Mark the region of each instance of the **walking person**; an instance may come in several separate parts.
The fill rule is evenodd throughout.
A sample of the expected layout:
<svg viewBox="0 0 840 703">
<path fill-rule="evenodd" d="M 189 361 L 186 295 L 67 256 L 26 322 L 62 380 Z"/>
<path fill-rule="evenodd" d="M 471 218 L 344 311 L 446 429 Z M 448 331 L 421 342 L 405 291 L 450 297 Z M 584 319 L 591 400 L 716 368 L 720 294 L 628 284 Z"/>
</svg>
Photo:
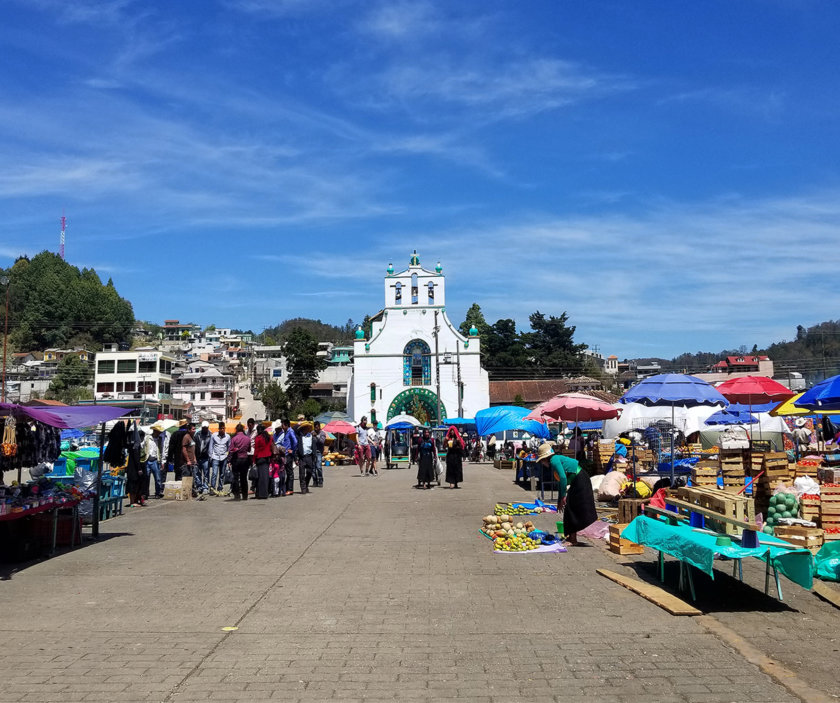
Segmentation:
<svg viewBox="0 0 840 703">
<path fill-rule="evenodd" d="M 196 493 L 205 494 L 209 494 L 210 484 L 210 447 L 212 436 L 213 436 L 209 428 L 209 422 L 205 420 L 201 424 L 201 429 L 195 434 L 197 467 L 196 474 L 194 481 Z"/>
<path fill-rule="evenodd" d="M 229 458 L 229 447 L 231 439 L 226 430 L 224 422 L 219 422 L 217 432 L 211 435 L 210 446 L 211 476 L 210 474 L 210 493 L 222 494 L 224 488 L 224 474 Z"/>
<path fill-rule="evenodd" d="M 148 479 L 141 461 L 141 438 L 145 434 L 138 430 L 137 422 L 133 422 L 127 433 L 128 440 L 127 444 L 128 458 L 126 469 L 126 492 L 129 497 L 129 507 L 145 505 L 143 482 L 148 486 Z"/>
<path fill-rule="evenodd" d="M 168 444 L 166 456 L 168 463 L 172 465 L 175 481 L 180 481 L 182 477 L 183 455 L 181 450 L 184 437 L 187 432 L 187 428 L 190 423 L 186 420 L 181 420 L 179 427 L 171 436 Z"/>
<path fill-rule="evenodd" d="M 357 459 L 361 475 L 365 476 L 369 475 L 371 466 L 371 449 L 366 416 L 363 416 L 357 428 Z"/>
<path fill-rule="evenodd" d="M 163 498 L 163 483 L 160 468 L 160 441 L 161 429 L 153 425 L 151 429 L 151 435 L 143 437 L 143 448 L 141 452 L 141 458 L 145 454 L 145 467 L 147 477 L 153 477 L 155 489 L 154 497 L 158 499 Z M 149 484 L 144 484 L 147 496 L 149 491 Z"/>
<path fill-rule="evenodd" d="M 377 461 L 381 454 L 381 446 L 379 433 L 372 425 L 368 430 L 368 438 L 371 451 L 370 474 L 374 476 L 379 476 L 377 465 Z"/>
<path fill-rule="evenodd" d="M 424 429 L 418 445 L 418 463 L 417 484 L 415 487 L 419 489 L 432 489 L 432 484 L 436 479 L 435 467 L 437 459 L 437 449 L 435 441 L 431 434 L 430 429 Z"/>
<path fill-rule="evenodd" d="M 272 497 L 285 496 L 285 490 L 284 449 L 282 445 L 283 428 L 279 425 L 275 428 L 272 438 L 272 456 L 270 462 L 270 494 Z"/>
<path fill-rule="evenodd" d="M 250 436 L 245 433 L 243 425 L 240 423 L 236 425 L 235 432 L 229 443 L 229 454 L 233 477 L 231 488 L 235 500 L 248 500 L 248 481 L 247 477 L 250 466 L 250 457 L 249 452 L 251 444 Z"/>
<path fill-rule="evenodd" d="M 247 421 L 247 435 L 249 436 L 251 444 L 249 452 L 249 463 L 250 461 L 249 469 L 255 466 L 254 454 L 255 446 L 255 439 L 258 432 L 254 418 L 249 418 Z M 251 492 L 256 493 L 256 479 L 251 480 Z"/>
<path fill-rule="evenodd" d="M 317 487 L 323 487 L 324 480 L 323 477 L 323 455 L 326 444 L 326 434 L 321 428 L 321 423 L 315 420 L 313 431 L 314 455 L 313 485 Z"/>
<path fill-rule="evenodd" d="M 194 487 L 194 478 L 197 472 L 196 442 L 194 438 L 195 434 L 195 425 L 191 422 L 186 425 L 186 432 L 183 438 L 181 451 L 183 459 L 183 464 L 181 468 L 182 482 L 182 498 L 187 501 L 193 497 Z"/>
<path fill-rule="evenodd" d="M 254 440 L 254 453 L 253 455 L 257 473 L 255 496 L 258 499 L 267 499 L 269 496 L 269 466 L 272 455 L 273 447 L 272 439 L 264 425 L 260 425 L 257 430 Z"/>
<path fill-rule="evenodd" d="M 289 418 L 284 418 L 281 424 L 283 432 L 280 442 L 283 450 L 285 482 L 285 495 L 289 496 L 293 495 L 294 481 L 294 458 L 297 453 L 298 441 L 297 435 L 291 427 Z"/>
<path fill-rule="evenodd" d="M 446 438 L 446 474 L 445 479 L 452 489 L 456 489 L 460 488 L 459 483 L 463 482 L 463 459 L 466 452 L 463 439 L 455 426 L 450 426 Z"/>
<path fill-rule="evenodd" d="M 301 494 L 309 494 L 309 484 L 312 479 L 314 467 L 315 455 L 315 444 L 312 432 L 312 425 L 307 422 L 297 426 L 301 434 L 299 440 L 297 454 L 299 462 L 299 490 Z"/>
<path fill-rule="evenodd" d="M 591 481 L 586 471 L 582 468 L 577 460 L 561 455 L 555 454 L 553 447 L 547 442 L 540 446 L 537 455 L 537 463 L 550 468 L 558 485 L 558 512 L 563 512 L 563 524 L 567 542 L 572 545 L 578 545 L 577 532 L 598 521 Z"/>
</svg>

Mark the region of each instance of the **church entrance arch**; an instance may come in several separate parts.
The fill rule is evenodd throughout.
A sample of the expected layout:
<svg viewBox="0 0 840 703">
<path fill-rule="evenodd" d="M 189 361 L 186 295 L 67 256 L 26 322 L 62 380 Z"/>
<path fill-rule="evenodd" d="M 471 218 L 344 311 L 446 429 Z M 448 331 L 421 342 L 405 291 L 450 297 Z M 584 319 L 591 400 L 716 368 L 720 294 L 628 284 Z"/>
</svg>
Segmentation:
<svg viewBox="0 0 840 703">
<path fill-rule="evenodd" d="M 442 421 L 438 416 L 438 397 L 434 392 L 427 389 L 413 388 L 399 393 L 390 404 L 387 415 L 388 421 L 398 414 L 407 414 L 414 417 L 423 424 L 427 423 L 432 426 L 439 425 Z M 447 417 L 445 406 L 440 402 L 440 408 L 443 418 Z"/>
</svg>

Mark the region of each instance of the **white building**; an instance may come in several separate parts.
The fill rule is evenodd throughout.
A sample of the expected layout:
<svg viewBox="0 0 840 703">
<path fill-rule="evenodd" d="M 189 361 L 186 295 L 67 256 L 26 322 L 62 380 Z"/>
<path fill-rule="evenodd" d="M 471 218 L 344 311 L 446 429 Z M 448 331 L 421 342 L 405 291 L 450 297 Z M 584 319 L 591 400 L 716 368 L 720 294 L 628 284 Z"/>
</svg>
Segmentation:
<svg viewBox="0 0 840 703">
<path fill-rule="evenodd" d="M 123 352 L 101 352 L 96 355 L 94 383 L 94 401 L 129 407 L 142 407 L 145 416 L 170 415 L 172 411 L 172 367 L 174 358 L 159 351 L 149 348 Z"/>
<path fill-rule="evenodd" d="M 175 375 L 172 394 L 176 398 L 191 406 L 193 411 L 193 420 L 223 420 L 232 415 L 232 409 L 236 404 L 234 375 L 224 373 L 213 364 L 202 361 L 193 361 L 183 371 Z"/>
<path fill-rule="evenodd" d="M 411 414 L 423 422 L 437 423 L 444 418 L 459 415 L 472 418 L 476 412 L 489 406 L 489 381 L 487 372 L 480 366 L 480 341 L 474 328 L 469 337 L 463 336 L 447 317 L 445 309 L 445 278 L 439 263 L 433 272 L 422 267 L 415 251 L 406 270 L 397 273 L 389 263 L 384 282 L 385 306 L 372 320 L 371 336 L 366 340 L 361 329 L 356 332 L 353 368 L 348 390 L 348 413 L 358 421 L 364 414 L 371 420 L 384 422 L 400 413 Z"/>
</svg>

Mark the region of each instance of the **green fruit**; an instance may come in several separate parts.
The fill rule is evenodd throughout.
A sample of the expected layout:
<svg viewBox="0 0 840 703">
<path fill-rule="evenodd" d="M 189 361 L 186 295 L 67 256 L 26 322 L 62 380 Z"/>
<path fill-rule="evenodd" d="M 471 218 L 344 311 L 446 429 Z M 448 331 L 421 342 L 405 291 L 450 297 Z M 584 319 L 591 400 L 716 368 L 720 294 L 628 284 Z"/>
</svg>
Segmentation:
<svg viewBox="0 0 840 703">
<path fill-rule="evenodd" d="M 774 531 L 772 525 L 771 527 L 769 524 L 764 526 L 762 531 L 767 534 L 772 535 Z"/>
<path fill-rule="evenodd" d="M 777 510 L 776 506 L 774 505 L 770 505 L 768 509 L 768 516 L 772 516 L 776 514 Z"/>
</svg>

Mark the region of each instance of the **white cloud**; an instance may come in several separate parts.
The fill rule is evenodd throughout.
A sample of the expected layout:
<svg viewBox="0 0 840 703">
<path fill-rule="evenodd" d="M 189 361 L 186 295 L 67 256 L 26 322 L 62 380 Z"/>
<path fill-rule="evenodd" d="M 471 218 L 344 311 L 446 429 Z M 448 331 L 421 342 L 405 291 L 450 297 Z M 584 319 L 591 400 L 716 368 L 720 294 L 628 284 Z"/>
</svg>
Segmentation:
<svg viewBox="0 0 840 703">
<path fill-rule="evenodd" d="M 366 16 L 358 25 L 359 30 L 364 33 L 391 40 L 409 40 L 416 39 L 424 35 L 440 31 L 442 24 L 441 19 L 433 5 L 427 2 L 386 2 L 377 7 Z"/>
</svg>

